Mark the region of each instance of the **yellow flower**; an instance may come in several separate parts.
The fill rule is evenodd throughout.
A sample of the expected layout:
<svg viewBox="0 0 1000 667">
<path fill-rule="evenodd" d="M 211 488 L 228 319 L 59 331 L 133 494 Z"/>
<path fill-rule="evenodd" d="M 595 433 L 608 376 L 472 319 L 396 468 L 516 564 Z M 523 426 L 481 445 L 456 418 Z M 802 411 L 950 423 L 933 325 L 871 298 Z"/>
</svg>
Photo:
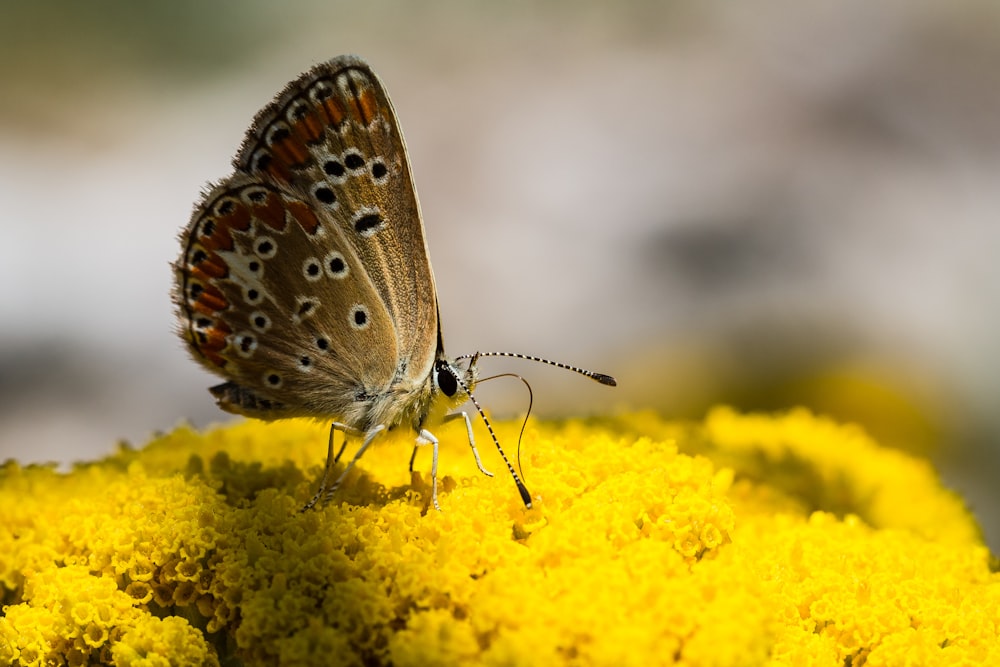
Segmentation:
<svg viewBox="0 0 1000 667">
<path fill-rule="evenodd" d="M 464 425 L 449 425 L 439 431 L 442 513 L 429 508 L 429 452 L 420 452 L 413 475 L 407 469 L 412 438 L 393 434 L 371 448 L 328 507 L 303 513 L 298 510 L 314 491 L 325 456 L 326 427 L 308 422 L 244 423 L 200 434 L 184 428 L 68 474 L 8 462 L 0 471 L 0 664 L 249 665 L 473 664 L 683 665 L 925 665 L 1000 664 L 1000 582 L 973 518 L 924 461 L 880 447 L 860 430 L 798 411 L 775 415 L 743 415 L 719 408 L 698 424 L 669 422 L 647 412 L 603 420 L 529 423 L 520 455 L 535 507 L 526 511 L 484 430 L 476 436 L 493 479 L 479 474 L 465 440 Z M 520 423 L 498 423 L 501 441 L 515 444 Z"/>
</svg>

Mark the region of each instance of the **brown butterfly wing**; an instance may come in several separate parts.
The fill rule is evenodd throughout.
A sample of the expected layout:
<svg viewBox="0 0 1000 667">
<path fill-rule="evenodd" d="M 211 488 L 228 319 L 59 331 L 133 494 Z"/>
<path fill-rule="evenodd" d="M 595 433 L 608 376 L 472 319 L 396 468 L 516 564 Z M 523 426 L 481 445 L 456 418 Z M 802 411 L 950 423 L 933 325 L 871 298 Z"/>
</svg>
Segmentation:
<svg viewBox="0 0 1000 667">
<path fill-rule="evenodd" d="M 291 189 L 337 223 L 365 267 L 390 315 L 396 332 L 396 375 L 400 380 L 421 383 L 428 377 L 437 351 L 438 323 L 436 292 L 418 202 L 405 145 L 393 107 L 381 82 L 364 61 L 354 56 L 342 56 L 317 66 L 290 84 L 273 103 L 259 113 L 234 164 L 239 171 L 260 175 Z"/>
<path fill-rule="evenodd" d="M 231 381 L 213 391 L 225 409 L 268 419 L 299 414 L 339 418 L 359 428 L 401 421 L 427 395 L 430 371 L 438 345 L 438 322 L 435 289 L 403 139 L 386 92 L 368 66 L 356 58 L 342 57 L 317 67 L 290 84 L 273 103 L 259 113 L 234 163 L 238 173 L 205 195 L 183 236 L 184 250 L 176 266 L 178 303 L 182 330 L 196 360 Z"/>
</svg>

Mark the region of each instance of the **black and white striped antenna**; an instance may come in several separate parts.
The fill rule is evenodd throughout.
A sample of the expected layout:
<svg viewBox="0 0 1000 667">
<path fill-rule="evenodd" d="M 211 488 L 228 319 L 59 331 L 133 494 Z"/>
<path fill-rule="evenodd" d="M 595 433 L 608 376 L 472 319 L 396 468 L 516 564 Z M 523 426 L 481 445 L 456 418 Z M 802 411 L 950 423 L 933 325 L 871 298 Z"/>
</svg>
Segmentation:
<svg viewBox="0 0 1000 667">
<path fill-rule="evenodd" d="M 483 357 L 506 357 L 538 362 L 550 365 L 586 376 L 602 384 L 609 386 L 617 386 L 616 379 L 609 375 L 588 370 L 574 366 L 531 355 L 516 353 L 493 351 L 495 352 L 479 352 L 472 354 L 462 355 L 456 358 L 456 361 L 467 359 L 472 359 L 474 364 L 476 359 Z"/>
<path fill-rule="evenodd" d="M 538 362 L 550 365 L 581 374 L 607 386 L 618 386 L 615 378 L 609 375 L 531 355 L 506 352 L 477 352 L 456 357 L 455 362 L 470 359 L 470 369 L 482 357 L 506 357 Z M 523 481 L 507 457 L 497 438 L 490 422 L 471 389 L 462 379 L 459 373 L 454 373 L 455 379 L 462 390 L 473 404 L 483 421 L 494 443 L 509 471 L 516 485 L 522 500 L 528 509 L 532 508 L 531 496 Z M 485 378 L 484 381 L 505 375 L 513 375 L 527 384 L 530 394 L 531 390 L 525 379 L 513 374 L 502 374 L 491 378 Z M 518 442 L 518 460 L 520 468 L 520 436 Z M 522 437 L 527 420 L 527 414 L 521 432 Z"/>
</svg>

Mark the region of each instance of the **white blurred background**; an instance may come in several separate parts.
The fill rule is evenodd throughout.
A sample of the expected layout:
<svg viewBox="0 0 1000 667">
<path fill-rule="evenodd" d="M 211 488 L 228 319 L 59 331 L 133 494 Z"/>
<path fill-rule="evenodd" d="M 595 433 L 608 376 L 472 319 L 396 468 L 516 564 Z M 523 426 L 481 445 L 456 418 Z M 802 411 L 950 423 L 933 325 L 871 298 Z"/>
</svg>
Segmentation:
<svg viewBox="0 0 1000 667">
<path fill-rule="evenodd" d="M 407 138 L 424 212 L 450 354 L 495 349 L 540 354 L 617 375 L 621 385 L 614 391 L 552 369 L 496 361 L 483 368 L 518 371 L 532 379 L 538 415 L 589 414 L 643 406 L 694 419 L 720 401 L 750 410 L 804 406 L 862 424 L 887 445 L 930 457 L 979 517 L 995 553 L 1000 545 L 1000 445 L 1000 267 L 1000 5 L 992 2 L 867 1 L 507 2 L 127 2 L 62 2 L 0 4 L 0 459 L 73 461 L 103 456 L 122 438 L 136 444 L 187 419 L 199 426 L 224 419 L 205 389 L 215 381 L 188 359 L 175 333 L 170 292 L 177 239 L 205 182 L 224 177 L 250 119 L 285 83 L 313 64 L 341 53 L 359 53 L 372 63 L 390 90 Z M 479 397 L 499 415 L 523 411 L 526 399 L 516 383 L 483 386 Z"/>
</svg>

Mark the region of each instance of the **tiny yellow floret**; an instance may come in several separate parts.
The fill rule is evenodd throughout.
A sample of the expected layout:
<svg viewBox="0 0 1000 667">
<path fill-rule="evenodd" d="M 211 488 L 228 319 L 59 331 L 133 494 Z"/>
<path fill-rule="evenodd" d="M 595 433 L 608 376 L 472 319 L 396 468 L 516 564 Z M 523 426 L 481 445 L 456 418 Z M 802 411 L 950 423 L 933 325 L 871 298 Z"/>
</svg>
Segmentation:
<svg viewBox="0 0 1000 667">
<path fill-rule="evenodd" d="M 931 665 L 1000 664 L 1000 578 L 973 518 L 958 497 L 943 487 L 928 462 L 881 447 L 856 426 L 844 425 L 803 412 L 747 415 L 720 407 L 699 423 L 670 422 L 648 412 L 590 421 L 528 422 L 520 457 L 534 508 L 525 509 L 485 430 L 475 432 L 490 478 L 478 472 L 461 423 L 435 431 L 440 439 L 440 513 L 430 505 L 430 452 L 418 451 L 413 474 L 408 471 L 412 437 L 394 433 L 372 446 L 327 507 L 301 512 L 323 472 L 327 427 L 309 422 L 241 423 L 203 433 L 184 428 L 63 475 L 46 466 L 23 467 L 11 461 L 0 467 L 0 664 L 5 665 L 454 665 Z M 500 440 L 513 449 L 521 423 L 495 423 Z"/>
</svg>

